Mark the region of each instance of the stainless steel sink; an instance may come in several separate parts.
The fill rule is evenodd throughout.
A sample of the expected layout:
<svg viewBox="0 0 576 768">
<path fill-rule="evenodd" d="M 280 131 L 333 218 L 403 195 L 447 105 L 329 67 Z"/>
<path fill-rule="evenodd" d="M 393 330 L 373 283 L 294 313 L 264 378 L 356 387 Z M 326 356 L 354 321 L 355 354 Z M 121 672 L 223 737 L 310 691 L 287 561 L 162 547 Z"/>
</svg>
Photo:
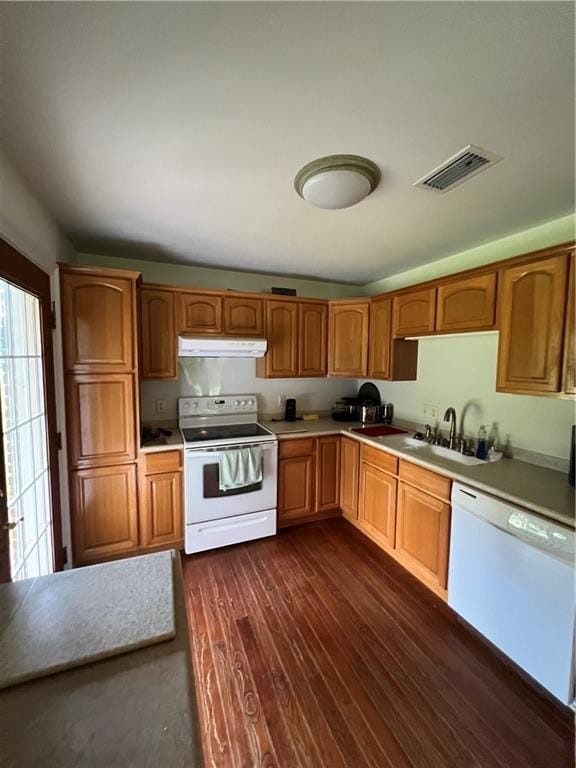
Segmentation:
<svg viewBox="0 0 576 768">
<path fill-rule="evenodd" d="M 414 449 L 428 447 L 427 444 L 408 435 L 395 435 L 393 436 L 383 436 L 375 438 L 384 444 L 402 450 Z"/>
<path fill-rule="evenodd" d="M 483 464 L 486 462 L 473 456 L 465 455 L 453 450 L 439 446 L 420 443 L 420 447 L 412 447 L 408 449 L 413 451 L 423 458 L 427 458 L 433 460 L 439 460 L 446 462 L 471 466 Z"/>
</svg>

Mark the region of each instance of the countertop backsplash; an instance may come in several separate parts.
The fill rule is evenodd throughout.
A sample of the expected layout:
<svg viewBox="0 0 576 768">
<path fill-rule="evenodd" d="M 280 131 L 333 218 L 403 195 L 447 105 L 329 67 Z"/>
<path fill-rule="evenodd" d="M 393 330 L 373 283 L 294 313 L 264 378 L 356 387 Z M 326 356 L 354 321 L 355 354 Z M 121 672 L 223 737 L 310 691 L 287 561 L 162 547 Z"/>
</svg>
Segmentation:
<svg viewBox="0 0 576 768">
<path fill-rule="evenodd" d="M 258 409 L 260 413 L 274 414 L 283 412 L 283 397 L 296 397 L 298 411 L 315 411 L 328 412 L 335 401 L 344 396 L 357 394 L 358 384 L 356 380 L 315 378 L 303 379 L 264 379 L 256 377 L 255 360 L 238 358 L 187 358 L 179 369 L 178 381 L 144 380 L 141 384 L 141 418 L 144 423 L 176 419 L 177 415 L 177 398 L 184 396 L 256 394 L 258 398 Z M 166 410 L 159 412 L 156 407 L 156 400 L 165 400 Z"/>
</svg>

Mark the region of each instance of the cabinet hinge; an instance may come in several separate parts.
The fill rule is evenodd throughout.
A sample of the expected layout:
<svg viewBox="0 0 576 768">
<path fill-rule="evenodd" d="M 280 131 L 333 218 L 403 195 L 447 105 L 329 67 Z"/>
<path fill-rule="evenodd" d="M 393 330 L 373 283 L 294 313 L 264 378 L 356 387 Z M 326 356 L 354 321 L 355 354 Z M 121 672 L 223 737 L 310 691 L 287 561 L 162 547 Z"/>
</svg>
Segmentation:
<svg viewBox="0 0 576 768">
<path fill-rule="evenodd" d="M 56 436 L 56 443 L 57 449 L 58 451 L 62 450 L 62 433 L 57 431 Z"/>
<path fill-rule="evenodd" d="M 55 302 L 52 302 L 51 306 L 50 317 L 50 321 L 51 327 L 54 331 L 55 330 L 57 326 L 56 317 L 56 313 Z"/>
</svg>

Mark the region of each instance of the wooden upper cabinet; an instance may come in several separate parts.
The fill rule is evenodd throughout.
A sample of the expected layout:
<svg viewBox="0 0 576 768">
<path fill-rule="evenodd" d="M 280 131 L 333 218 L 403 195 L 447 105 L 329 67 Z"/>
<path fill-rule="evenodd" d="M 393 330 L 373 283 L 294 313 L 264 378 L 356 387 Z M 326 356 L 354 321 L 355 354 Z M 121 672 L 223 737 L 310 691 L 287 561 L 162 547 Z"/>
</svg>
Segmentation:
<svg viewBox="0 0 576 768">
<path fill-rule="evenodd" d="M 130 374 L 88 374 L 67 376 L 67 406 L 69 463 L 71 467 L 103 466 L 118 463 L 135 461 L 137 452 L 135 420 L 135 402 L 134 377 Z"/>
<path fill-rule="evenodd" d="M 424 581 L 435 587 L 445 590 L 447 585 L 450 518 L 450 504 L 400 481 L 398 489 L 396 537 L 395 544 L 397 552 L 407 560 L 412 570 Z"/>
<path fill-rule="evenodd" d="M 179 332 L 205 334 L 217 334 L 222 333 L 223 325 L 222 297 L 191 293 L 180 293 L 180 325 Z"/>
<path fill-rule="evenodd" d="M 567 284 L 567 255 L 560 255 L 503 269 L 501 274 L 499 292 L 499 323 L 500 327 L 497 382 L 497 391 L 535 393 L 552 393 L 560 391 Z"/>
<path fill-rule="evenodd" d="M 360 462 L 360 443 L 352 438 L 342 437 L 340 447 L 340 507 L 345 517 L 352 520 L 356 520 L 358 515 L 359 468 Z"/>
<path fill-rule="evenodd" d="M 361 526 L 367 529 L 374 538 L 385 546 L 394 548 L 396 523 L 396 502 L 397 480 L 390 475 L 376 468 L 370 464 L 362 462 L 361 467 L 358 520 Z"/>
<path fill-rule="evenodd" d="M 576 256 L 572 253 L 569 274 L 569 283 L 565 335 L 563 377 L 563 391 L 568 394 L 576 394 L 576 304 L 575 300 L 576 264 Z"/>
<path fill-rule="evenodd" d="M 392 299 L 372 301 L 370 308 L 370 337 L 369 360 L 369 378 L 389 379 L 391 372 L 390 366 L 391 360 L 391 342 Z"/>
<path fill-rule="evenodd" d="M 495 320 L 496 284 L 496 273 L 492 272 L 449 283 L 439 285 L 437 289 L 436 320 L 436 332 L 456 332 L 473 331 L 493 328 Z"/>
<path fill-rule="evenodd" d="M 369 316 L 370 306 L 368 301 L 353 303 L 331 303 L 329 313 L 329 357 L 328 366 L 330 376 L 355 377 L 366 377 L 368 370 L 368 346 Z"/>
<path fill-rule="evenodd" d="M 315 510 L 314 502 L 315 488 L 315 456 L 312 454 L 280 459 L 278 466 L 278 519 L 279 523 L 293 519 L 313 515 Z"/>
<path fill-rule="evenodd" d="M 336 435 L 317 438 L 317 466 L 316 489 L 316 512 L 323 512 L 337 509 L 339 505 L 340 447 L 340 438 Z"/>
<path fill-rule="evenodd" d="M 136 550 L 139 544 L 136 478 L 136 464 L 123 465 L 86 469 L 71 473 L 72 515 L 72 529 L 74 545 L 74 562 L 78 564 L 95 561 Z"/>
<path fill-rule="evenodd" d="M 294 302 L 270 300 L 266 302 L 266 321 L 268 345 L 268 351 L 264 357 L 257 360 L 257 375 L 272 378 L 289 378 L 298 376 L 298 303 Z"/>
<path fill-rule="evenodd" d="M 175 316 L 175 295 L 173 291 L 167 291 L 141 288 L 140 292 L 141 320 L 141 339 L 142 349 L 141 372 L 142 378 L 165 379 L 177 379 L 177 338 Z"/>
<path fill-rule="evenodd" d="M 64 363 L 67 372 L 127 372 L 135 369 L 136 362 L 134 338 L 135 302 L 135 278 L 108 276 L 86 272 L 69 272 L 62 270 L 61 275 Z"/>
<path fill-rule="evenodd" d="M 394 297 L 393 304 L 393 334 L 396 338 L 430 333 L 434 332 L 436 288 L 432 287 L 427 289 L 414 290 Z"/>
<path fill-rule="evenodd" d="M 299 303 L 299 375 L 303 377 L 322 377 L 326 376 L 327 361 L 326 360 L 327 352 L 326 348 L 327 340 L 328 308 L 325 304 Z"/>
<path fill-rule="evenodd" d="M 248 336 L 252 336 L 259 337 L 264 336 L 264 300 L 257 298 L 247 298 L 229 297 L 225 296 L 223 300 L 224 302 L 224 332 L 229 335 Z"/>
</svg>

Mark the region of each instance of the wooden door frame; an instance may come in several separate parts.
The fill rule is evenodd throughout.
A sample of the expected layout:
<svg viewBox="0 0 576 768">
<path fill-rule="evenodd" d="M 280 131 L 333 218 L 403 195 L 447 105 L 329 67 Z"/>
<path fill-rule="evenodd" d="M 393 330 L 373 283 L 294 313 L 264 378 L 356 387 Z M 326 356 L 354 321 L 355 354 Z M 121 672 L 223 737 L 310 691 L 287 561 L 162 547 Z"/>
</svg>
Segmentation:
<svg viewBox="0 0 576 768">
<path fill-rule="evenodd" d="M 64 557 L 62 541 L 62 530 L 61 507 L 58 462 L 58 439 L 56 409 L 55 378 L 53 346 L 53 325 L 50 286 L 50 276 L 0 237 L 0 278 L 33 295 L 39 300 L 41 313 L 41 332 L 44 378 L 44 390 L 47 427 L 50 489 L 52 508 L 52 544 L 54 567 L 56 571 L 62 570 Z M 8 541 L 8 531 L 3 527 L 7 520 L 7 501 L 5 491 L 0 497 L 0 582 L 9 580 L 10 572 Z M 2 489 L 6 488 L 4 473 L 3 443 L 0 439 L 0 481 Z"/>
</svg>

